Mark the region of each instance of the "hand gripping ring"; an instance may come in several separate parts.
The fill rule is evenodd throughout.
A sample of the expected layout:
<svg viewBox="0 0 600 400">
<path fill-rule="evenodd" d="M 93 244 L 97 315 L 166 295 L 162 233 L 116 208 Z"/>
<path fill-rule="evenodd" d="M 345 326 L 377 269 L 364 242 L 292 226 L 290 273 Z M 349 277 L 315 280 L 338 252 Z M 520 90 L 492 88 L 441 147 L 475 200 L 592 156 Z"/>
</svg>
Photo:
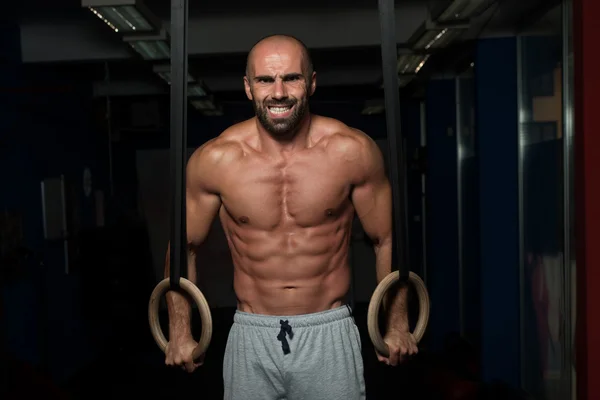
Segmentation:
<svg viewBox="0 0 600 400">
<path fill-rule="evenodd" d="M 375 290 L 371 298 L 368 309 L 367 321 L 368 333 L 375 348 L 379 354 L 385 357 L 389 357 L 389 349 L 380 332 L 378 320 L 380 307 L 386 293 L 399 279 L 399 271 L 393 271 L 381 281 Z M 415 328 L 413 334 L 417 343 L 421 340 L 427 327 L 430 311 L 430 302 L 427 289 L 423 281 L 416 273 L 409 272 L 409 281 L 413 286 L 417 292 L 419 303 L 419 317 Z"/>
<path fill-rule="evenodd" d="M 202 326 L 201 335 L 197 345 L 192 354 L 194 361 L 205 353 L 210 343 L 212 334 L 212 318 L 209 306 L 203 294 L 195 284 L 184 278 L 180 278 L 180 287 L 188 294 L 192 297 L 198 307 L 201 316 Z M 159 348 L 164 352 L 168 343 L 161 329 L 159 318 L 159 310 L 160 300 L 164 293 L 170 290 L 170 279 L 167 278 L 158 283 L 151 295 L 148 310 L 148 315 L 151 332 Z"/>
</svg>

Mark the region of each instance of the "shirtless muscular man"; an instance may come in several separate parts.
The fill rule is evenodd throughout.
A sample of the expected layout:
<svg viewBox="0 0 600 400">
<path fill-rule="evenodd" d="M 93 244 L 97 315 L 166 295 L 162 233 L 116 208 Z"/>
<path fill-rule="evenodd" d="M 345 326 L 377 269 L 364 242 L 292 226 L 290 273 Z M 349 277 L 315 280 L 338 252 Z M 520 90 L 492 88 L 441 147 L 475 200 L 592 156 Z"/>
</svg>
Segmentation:
<svg viewBox="0 0 600 400">
<path fill-rule="evenodd" d="M 245 400 L 264 399 L 365 399 L 365 389 L 359 332 L 344 300 L 350 286 L 349 247 L 352 223 L 355 211 L 366 233 L 375 243 L 377 282 L 391 272 L 392 218 L 391 190 L 380 149 L 367 135 L 336 120 L 310 114 L 309 99 L 316 89 L 316 77 L 307 48 L 297 39 L 282 34 L 261 39 L 249 52 L 244 83 L 245 91 L 255 110 L 256 117 L 232 126 L 194 152 L 187 165 L 186 194 L 189 280 L 194 281 L 196 273 L 194 249 L 204 241 L 214 218 L 219 215 L 230 249 L 234 265 L 234 287 L 238 304 L 226 346 L 223 369 L 225 399 Z M 190 356 L 196 344 L 191 334 L 189 304 L 179 293 L 167 292 L 170 323 L 166 365 L 180 365 L 190 372 L 200 365 Z M 387 316 L 388 330 L 384 338 L 390 350 L 389 358 L 377 354 L 379 361 L 395 366 L 403 357 L 417 352 L 416 342 L 409 331 L 405 306 L 406 290 L 402 289 L 390 299 Z M 168 256 L 164 275 L 169 276 Z"/>
</svg>

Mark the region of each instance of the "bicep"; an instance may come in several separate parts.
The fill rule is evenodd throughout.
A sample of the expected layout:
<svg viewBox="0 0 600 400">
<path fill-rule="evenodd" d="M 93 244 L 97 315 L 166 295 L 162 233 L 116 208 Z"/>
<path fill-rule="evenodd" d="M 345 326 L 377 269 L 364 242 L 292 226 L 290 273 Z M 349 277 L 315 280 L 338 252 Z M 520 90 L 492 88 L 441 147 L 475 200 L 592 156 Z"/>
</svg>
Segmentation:
<svg viewBox="0 0 600 400">
<path fill-rule="evenodd" d="M 385 171 L 385 166 L 381 152 L 374 142 L 369 141 L 363 150 L 363 155 L 361 158 L 361 176 L 354 188 L 352 194 L 352 201 L 358 217 L 367 235 L 374 240 L 379 242 L 391 238 L 392 228 L 392 204 L 391 187 Z"/>
<path fill-rule="evenodd" d="M 217 215 L 221 205 L 221 200 L 215 180 L 215 176 L 217 172 L 211 160 L 205 149 L 201 148 L 193 154 L 188 163 L 186 170 L 186 219 L 187 239 L 189 244 L 199 245 L 206 239 L 213 222 Z"/>
<path fill-rule="evenodd" d="M 202 189 L 186 189 L 186 219 L 187 239 L 189 244 L 200 245 L 205 239 L 209 232 L 213 222 L 217 215 L 221 205 L 220 197 L 216 194 L 208 192 Z"/>
<path fill-rule="evenodd" d="M 388 238 L 391 233 L 392 227 L 391 222 L 392 218 L 391 195 L 391 188 L 387 179 L 384 178 L 374 182 L 368 182 L 354 188 L 352 196 L 352 201 L 358 217 L 365 232 L 371 239 L 380 242 Z"/>
</svg>

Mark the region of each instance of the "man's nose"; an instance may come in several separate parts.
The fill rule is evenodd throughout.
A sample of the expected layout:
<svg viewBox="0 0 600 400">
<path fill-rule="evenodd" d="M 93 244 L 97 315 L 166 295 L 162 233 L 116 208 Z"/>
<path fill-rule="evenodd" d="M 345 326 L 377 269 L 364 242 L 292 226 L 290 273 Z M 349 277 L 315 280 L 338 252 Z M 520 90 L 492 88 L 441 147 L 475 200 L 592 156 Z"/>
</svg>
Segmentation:
<svg viewBox="0 0 600 400">
<path fill-rule="evenodd" d="M 282 99 L 287 98 L 287 92 L 286 87 L 282 79 L 276 79 L 274 85 L 274 90 L 272 96 L 275 99 Z"/>
</svg>

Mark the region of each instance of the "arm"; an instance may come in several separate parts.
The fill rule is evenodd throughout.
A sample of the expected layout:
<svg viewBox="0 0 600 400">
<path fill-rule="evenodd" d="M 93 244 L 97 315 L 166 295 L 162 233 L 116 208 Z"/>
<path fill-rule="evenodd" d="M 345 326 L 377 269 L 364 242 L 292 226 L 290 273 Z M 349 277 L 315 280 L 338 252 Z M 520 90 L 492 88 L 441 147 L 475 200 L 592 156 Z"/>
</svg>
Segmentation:
<svg viewBox="0 0 600 400">
<path fill-rule="evenodd" d="M 358 171 L 360 171 L 352 194 L 352 201 L 365 232 L 373 242 L 376 258 L 376 267 L 377 283 L 381 282 L 392 270 L 392 200 L 391 187 L 386 175 L 384 161 L 380 150 L 374 141 L 365 136 L 361 142 Z M 406 298 L 407 292 L 406 287 L 400 287 L 396 293 L 390 292 L 386 300 L 388 313 L 388 331 L 408 331 L 409 327 L 406 305 Z"/>
<path fill-rule="evenodd" d="M 214 180 L 215 171 L 214 165 L 211 161 L 211 154 L 207 154 L 207 147 L 201 147 L 191 156 L 186 169 L 186 207 L 187 251 L 188 279 L 196 284 L 196 249 L 206 239 L 213 221 L 221 207 L 221 200 L 215 189 Z M 179 293 L 170 291 L 165 294 L 168 308 L 169 320 L 169 340 L 186 340 L 191 338 L 190 315 L 191 306 L 185 297 Z M 167 279 L 170 274 L 170 245 L 169 243 L 166 257 L 164 274 Z"/>
</svg>

